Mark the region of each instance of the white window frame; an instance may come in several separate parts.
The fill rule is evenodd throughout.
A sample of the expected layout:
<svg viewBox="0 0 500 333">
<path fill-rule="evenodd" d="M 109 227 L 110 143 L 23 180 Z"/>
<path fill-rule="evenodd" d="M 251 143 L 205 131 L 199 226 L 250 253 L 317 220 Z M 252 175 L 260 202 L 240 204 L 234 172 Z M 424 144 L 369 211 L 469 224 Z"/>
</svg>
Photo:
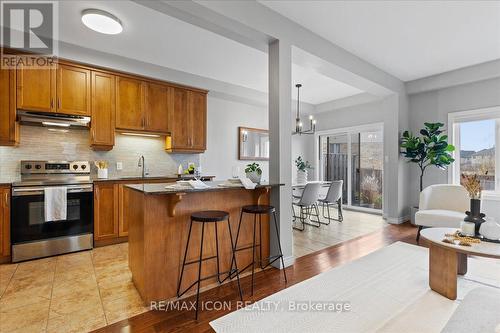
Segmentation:
<svg viewBox="0 0 500 333">
<path fill-rule="evenodd" d="M 452 112 L 448 113 L 448 130 L 449 138 L 451 138 L 451 142 L 456 148 L 452 155 L 456 161 L 448 170 L 448 183 L 453 184 L 460 184 L 460 123 L 467 122 L 486 120 L 496 119 L 495 142 L 495 192 L 500 192 L 500 106 L 493 107 L 472 110 Z"/>
</svg>

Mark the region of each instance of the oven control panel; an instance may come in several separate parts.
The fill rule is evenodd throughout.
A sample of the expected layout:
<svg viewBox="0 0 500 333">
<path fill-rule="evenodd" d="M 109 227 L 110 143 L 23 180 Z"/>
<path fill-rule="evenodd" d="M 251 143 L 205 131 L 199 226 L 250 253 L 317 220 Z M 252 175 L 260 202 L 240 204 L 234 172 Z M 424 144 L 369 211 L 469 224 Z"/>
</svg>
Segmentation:
<svg viewBox="0 0 500 333">
<path fill-rule="evenodd" d="M 25 175 L 30 174 L 90 174 L 90 165 L 89 161 L 21 161 L 21 174 Z"/>
</svg>

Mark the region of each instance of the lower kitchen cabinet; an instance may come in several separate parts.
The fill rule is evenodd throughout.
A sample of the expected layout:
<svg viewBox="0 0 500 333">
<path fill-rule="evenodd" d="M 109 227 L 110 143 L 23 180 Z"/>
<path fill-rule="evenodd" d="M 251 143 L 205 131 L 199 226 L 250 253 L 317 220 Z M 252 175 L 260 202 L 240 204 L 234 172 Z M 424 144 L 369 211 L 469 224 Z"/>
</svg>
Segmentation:
<svg viewBox="0 0 500 333">
<path fill-rule="evenodd" d="M 114 243 L 109 240 L 114 240 L 119 237 L 118 224 L 118 184 L 111 182 L 94 183 L 94 241 L 97 246 L 100 241 L 104 245 L 108 243 Z"/>
<path fill-rule="evenodd" d="M 11 249 L 10 238 L 10 187 L 0 187 L 0 250 L 0 263 L 9 262 L 10 260 Z"/>
<path fill-rule="evenodd" d="M 124 185 L 147 183 L 164 183 L 178 180 L 174 178 L 162 178 L 160 179 L 127 180 L 107 181 L 99 181 L 94 183 L 94 246 L 101 246 L 123 242 L 127 242 L 129 222 L 123 213 L 124 209 L 123 203 L 126 202 L 126 193 L 123 189 Z"/>
</svg>

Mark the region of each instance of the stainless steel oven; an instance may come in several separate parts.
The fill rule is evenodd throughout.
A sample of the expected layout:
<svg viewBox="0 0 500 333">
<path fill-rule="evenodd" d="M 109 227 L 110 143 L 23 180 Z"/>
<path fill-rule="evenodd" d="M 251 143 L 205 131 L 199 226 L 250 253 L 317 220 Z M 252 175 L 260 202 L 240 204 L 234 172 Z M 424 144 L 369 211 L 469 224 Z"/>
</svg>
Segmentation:
<svg viewBox="0 0 500 333">
<path fill-rule="evenodd" d="M 70 162 L 45 162 L 42 167 L 42 162 L 33 162 L 30 168 L 26 169 L 27 162 L 22 162 L 22 166 L 30 176 L 15 184 L 12 189 L 11 220 L 12 262 L 15 262 L 92 248 L 93 244 L 93 185 L 85 175 L 90 172 L 88 164 L 80 164 L 79 168 L 84 165 L 83 171 L 78 173 L 79 178 L 74 178 L 76 170 Z M 45 221 L 45 197 L 44 192 L 45 188 L 54 186 L 66 186 L 66 216 L 65 220 Z M 31 173 L 32 169 L 37 171 Z M 48 173 L 43 173 L 44 169 Z"/>
</svg>

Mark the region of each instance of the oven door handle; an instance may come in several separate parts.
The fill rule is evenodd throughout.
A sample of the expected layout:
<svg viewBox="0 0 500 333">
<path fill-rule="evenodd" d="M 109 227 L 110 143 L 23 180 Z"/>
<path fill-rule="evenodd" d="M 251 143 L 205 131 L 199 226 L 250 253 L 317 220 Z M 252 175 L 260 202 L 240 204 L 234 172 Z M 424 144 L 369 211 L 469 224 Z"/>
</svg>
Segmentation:
<svg viewBox="0 0 500 333">
<path fill-rule="evenodd" d="M 13 188 L 12 191 L 12 196 L 18 196 L 39 195 L 43 195 L 44 193 L 44 188 L 42 187 L 31 187 L 33 188 L 26 187 L 28 188 Z M 67 186 L 67 193 L 93 192 L 93 187 L 94 186 L 91 185 L 87 186 Z"/>
</svg>

